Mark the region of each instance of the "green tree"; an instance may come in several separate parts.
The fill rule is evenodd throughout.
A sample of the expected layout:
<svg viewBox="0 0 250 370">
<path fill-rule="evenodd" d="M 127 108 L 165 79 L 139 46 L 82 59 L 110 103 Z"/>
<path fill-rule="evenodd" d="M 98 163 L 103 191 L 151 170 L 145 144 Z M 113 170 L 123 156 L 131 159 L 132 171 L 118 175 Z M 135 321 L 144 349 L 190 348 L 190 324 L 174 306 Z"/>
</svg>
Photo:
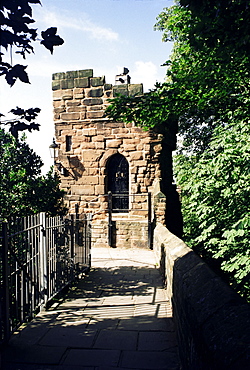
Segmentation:
<svg viewBox="0 0 250 370">
<path fill-rule="evenodd" d="M 249 290 L 249 277 L 250 271 L 248 246 L 250 238 L 249 229 L 249 140 L 250 90 L 249 78 L 250 68 L 250 9 L 248 0 L 179 0 L 173 7 L 165 8 L 158 18 L 154 28 L 163 32 L 163 41 L 174 41 L 173 53 L 165 63 L 167 68 L 166 79 L 164 83 L 156 85 L 154 90 L 141 96 L 131 97 L 116 97 L 107 111 L 108 116 L 129 122 L 133 121 L 146 128 L 161 126 L 165 128 L 165 135 L 170 134 L 178 122 L 178 131 L 182 142 L 176 162 L 176 177 L 182 189 L 182 209 L 184 220 L 185 241 L 209 261 L 213 258 L 227 275 L 228 280 L 245 296 Z"/>
<path fill-rule="evenodd" d="M 170 59 L 165 62 L 167 68 L 166 79 L 164 83 L 155 85 L 155 89 L 141 96 L 129 97 L 118 97 L 112 100 L 112 104 L 107 110 L 108 116 L 129 122 L 133 121 L 146 128 L 162 125 L 170 130 L 178 121 L 178 130 L 186 150 L 201 152 L 206 148 L 215 128 L 229 122 L 233 119 L 241 120 L 248 119 L 250 112 L 250 90 L 249 77 L 250 63 L 248 51 L 250 47 L 250 34 L 249 30 L 250 10 L 246 0 L 225 0 L 221 2 L 206 0 L 200 2 L 188 0 L 178 2 L 173 6 L 165 9 L 158 17 L 155 29 L 163 32 L 163 41 L 174 41 L 174 46 Z"/>
<path fill-rule="evenodd" d="M 182 136 L 186 149 L 190 148 L 191 151 L 203 151 L 207 146 L 215 128 L 233 120 L 244 120 L 248 118 L 250 113 L 249 95 L 250 91 L 249 77 L 250 63 L 248 50 L 250 46 L 250 32 L 249 28 L 250 10 L 245 0 L 239 0 L 235 1 L 225 0 L 221 2 L 206 0 L 200 2 L 184 0 L 172 7 L 163 11 L 158 18 L 156 29 L 163 31 L 163 41 L 175 41 L 172 56 L 166 63 L 168 67 L 166 89 L 174 95 L 175 99 L 173 110 L 177 112 L 179 123 L 179 132 Z M 171 110 L 172 99 L 168 100 L 167 94 L 167 104 Z"/>
<path fill-rule="evenodd" d="M 40 212 L 45 212 L 50 215 L 61 214 L 65 214 L 66 208 L 63 204 L 64 191 L 59 188 L 59 177 L 51 171 L 45 176 L 41 176 L 41 168 L 43 164 L 41 158 L 32 151 L 24 140 L 24 138 L 17 140 L 11 135 L 0 129 L 0 216 L 1 220 L 14 215 L 22 216 Z"/>
<path fill-rule="evenodd" d="M 20 56 L 25 60 L 28 54 L 34 53 L 33 43 L 38 41 L 49 50 L 53 54 L 54 46 L 62 45 L 64 41 L 57 33 L 57 27 L 51 27 L 41 33 L 40 39 L 36 28 L 31 28 L 30 25 L 36 22 L 32 17 L 32 9 L 31 4 L 41 4 L 40 0 L 2 0 L 0 4 L 0 76 L 5 77 L 6 82 L 12 87 L 18 79 L 24 83 L 30 83 L 28 75 L 26 71 L 27 65 L 13 63 L 13 53 Z M 18 136 L 18 132 L 28 129 L 30 131 L 35 130 L 39 130 L 39 125 L 34 122 L 40 110 L 39 108 L 31 108 L 26 110 L 17 107 L 10 112 L 15 115 L 15 119 L 3 122 L 10 125 L 10 131 L 16 139 Z M 9 54 L 10 63 L 3 59 Z M 1 112 L 0 117 L 5 117 Z"/>
<path fill-rule="evenodd" d="M 35 122 L 40 110 L 39 108 L 30 108 L 26 110 L 18 107 L 10 111 L 15 117 L 12 119 L 8 119 L 0 123 L 9 126 L 10 135 L 1 128 L 0 133 L 0 217 L 2 219 L 15 215 L 21 216 L 33 213 L 42 212 L 46 212 L 50 215 L 63 214 L 67 211 L 63 203 L 63 197 L 64 193 L 59 187 L 60 182 L 58 176 L 51 171 L 45 176 L 41 175 L 42 160 L 29 147 L 25 141 L 24 136 L 19 137 L 19 133 L 26 130 L 30 131 L 35 130 L 39 130 L 39 125 Z M 2 0 L 0 4 L 0 76 L 5 77 L 6 82 L 12 87 L 18 79 L 24 83 L 30 83 L 28 75 L 26 71 L 27 65 L 13 63 L 13 53 L 25 60 L 27 55 L 34 52 L 33 44 L 37 40 L 53 54 L 54 46 L 62 45 L 64 41 L 57 34 L 57 28 L 53 27 L 41 32 L 41 36 L 39 37 L 36 29 L 29 26 L 36 22 L 32 17 L 32 9 L 31 5 L 42 3 L 38 0 Z M 10 62 L 3 60 L 9 52 Z M 1 118 L 5 115 L 0 114 Z"/>
<path fill-rule="evenodd" d="M 249 250 L 250 230 L 250 216 L 249 211 L 250 185 L 250 127 L 249 122 L 238 122 L 229 124 L 225 127 L 217 127 L 209 146 L 209 150 L 204 151 L 202 155 L 198 157 L 194 155 L 186 156 L 181 155 L 177 156 L 175 169 L 182 194 L 182 206 L 185 229 L 185 237 L 190 247 L 192 247 L 215 267 L 211 257 L 217 261 L 216 266 L 220 266 L 226 274 L 228 280 L 238 290 L 249 298 L 249 292 L 250 254 Z"/>
</svg>

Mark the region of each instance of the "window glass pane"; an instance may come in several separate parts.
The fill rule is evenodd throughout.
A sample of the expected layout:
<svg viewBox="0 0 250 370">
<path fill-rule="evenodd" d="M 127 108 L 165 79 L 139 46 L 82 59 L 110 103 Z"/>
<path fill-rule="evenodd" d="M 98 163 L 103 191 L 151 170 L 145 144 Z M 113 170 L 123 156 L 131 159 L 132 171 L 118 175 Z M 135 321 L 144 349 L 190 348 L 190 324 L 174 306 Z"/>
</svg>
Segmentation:
<svg viewBox="0 0 250 370">
<path fill-rule="evenodd" d="M 72 149 L 72 136 L 66 136 L 66 151 L 71 151 Z"/>
</svg>

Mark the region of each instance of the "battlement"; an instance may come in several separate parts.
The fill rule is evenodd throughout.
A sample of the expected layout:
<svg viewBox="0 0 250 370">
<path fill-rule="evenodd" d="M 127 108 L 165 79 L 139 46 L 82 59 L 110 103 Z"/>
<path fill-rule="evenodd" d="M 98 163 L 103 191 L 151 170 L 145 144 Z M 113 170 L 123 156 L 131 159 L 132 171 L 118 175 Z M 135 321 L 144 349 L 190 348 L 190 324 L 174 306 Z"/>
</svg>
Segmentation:
<svg viewBox="0 0 250 370">
<path fill-rule="evenodd" d="M 88 96 L 86 97 L 98 97 L 111 98 L 119 95 L 132 96 L 139 95 L 143 94 L 143 84 L 139 84 L 121 83 L 114 85 L 107 83 L 106 82 L 105 76 L 97 77 L 93 77 L 93 69 L 86 69 L 84 70 L 62 72 L 56 73 L 52 75 L 52 90 L 55 92 L 59 90 L 72 90 L 76 89 L 76 94 L 80 94 L 83 93 L 82 89 L 89 89 L 86 92 Z M 81 92 L 77 90 L 81 88 Z M 124 80 L 128 82 L 128 79 Z"/>
<path fill-rule="evenodd" d="M 147 194 L 152 192 L 154 181 L 164 178 L 164 188 L 172 187 L 172 148 L 163 138 L 163 134 L 153 130 L 146 131 L 139 127 L 133 122 L 128 123 L 112 120 L 106 114 L 106 109 L 110 104 L 109 100 L 118 95 L 133 96 L 143 94 L 143 84 L 130 84 L 129 70 L 125 67 L 120 75 L 115 76 L 115 85 L 106 83 L 105 77 L 94 77 L 92 69 L 55 73 L 52 81 L 55 133 L 55 139 L 58 146 L 58 156 L 56 160 L 56 167 L 61 179 L 61 187 L 66 191 L 65 200 L 69 208 L 70 213 L 74 213 L 76 205 L 80 213 L 89 213 L 93 214 L 92 239 L 94 245 L 107 245 L 110 232 L 108 218 L 108 207 L 112 204 L 113 215 L 116 226 L 112 229 L 115 236 L 115 244 L 129 247 L 134 245 L 141 246 L 148 246 L 148 217 L 150 206 Z M 165 218 L 165 207 L 162 203 L 157 212 L 157 217 Z M 164 164 L 160 166 L 160 159 L 164 153 Z M 109 203 L 108 193 L 114 194 Z"/>
</svg>

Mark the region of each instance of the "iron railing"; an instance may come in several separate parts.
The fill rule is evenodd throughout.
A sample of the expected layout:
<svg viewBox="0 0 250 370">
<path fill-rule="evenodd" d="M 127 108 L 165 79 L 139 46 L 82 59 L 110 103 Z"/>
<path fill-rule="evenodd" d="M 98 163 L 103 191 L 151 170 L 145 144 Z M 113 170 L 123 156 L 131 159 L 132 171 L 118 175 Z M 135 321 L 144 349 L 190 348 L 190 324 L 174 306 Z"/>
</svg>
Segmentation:
<svg viewBox="0 0 250 370">
<path fill-rule="evenodd" d="M 90 253 L 91 240 L 90 219 L 83 217 L 79 219 L 78 215 L 69 217 L 46 217 L 44 213 L 20 218 L 11 219 L 0 224 L 1 231 L 0 248 L 0 343 L 6 342 L 14 331 L 24 322 L 29 320 L 57 294 L 69 284 L 81 273 L 89 269 L 91 260 Z"/>
</svg>

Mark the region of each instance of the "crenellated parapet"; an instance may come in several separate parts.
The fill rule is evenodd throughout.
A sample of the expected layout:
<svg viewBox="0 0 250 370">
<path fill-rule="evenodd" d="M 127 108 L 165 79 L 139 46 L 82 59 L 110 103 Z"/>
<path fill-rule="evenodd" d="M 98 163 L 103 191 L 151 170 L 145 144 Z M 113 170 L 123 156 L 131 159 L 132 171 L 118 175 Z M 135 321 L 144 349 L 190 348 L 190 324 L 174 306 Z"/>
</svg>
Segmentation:
<svg viewBox="0 0 250 370">
<path fill-rule="evenodd" d="M 62 188 L 66 190 L 66 200 L 70 213 L 74 213 L 77 206 L 80 213 L 92 213 L 96 222 L 96 244 L 105 244 L 107 238 L 105 230 L 107 218 L 108 200 L 107 195 L 109 191 L 129 194 L 125 201 L 127 210 L 122 209 L 120 216 L 118 211 L 113 215 L 116 219 L 117 233 L 117 244 L 120 239 L 123 245 L 127 243 L 134 245 L 128 237 L 132 233 L 123 225 L 130 223 L 130 230 L 132 230 L 131 222 L 137 222 L 134 226 L 137 230 L 137 243 L 141 243 L 143 239 L 147 245 L 147 233 L 143 230 L 148 227 L 148 200 L 147 195 L 152 192 L 155 179 L 161 181 L 163 172 L 171 185 L 172 168 L 171 167 L 172 149 L 165 149 L 162 133 L 151 130 L 146 131 L 132 123 L 116 122 L 104 115 L 110 99 L 118 95 L 133 96 L 137 94 L 143 94 L 143 84 L 130 84 L 130 77 L 126 74 L 117 76 L 116 86 L 105 82 L 105 77 L 94 77 L 92 68 L 84 70 L 74 71 L 53 74 L 52 84 L 54 113 L 55 136 L 58 147 L 57 169 L 60 175 Z M 164 152 L 164 166 L 159 162 Z M 161 209 L 163 219 L 165 210 Z"/>
<path fill-rule="evenodd" d="M 57 73 L 53 74 L 52 81 L 53 99 L 55 103 L 55 113 L 57 113 L 56 119 L 60 119 L 63 121 L 90 119 L 105 119 L 105 110 L 108 104 L 108 99 L 109 99 L 121 94 L 127 96 L 133 96 L 137 94 L 143 94 L 143 84 L 127 84 L 113 85 L 105 82 L 105 76 L 99 77 L 93 77 L 93 69 L 87 69 L 85 70 L 73 71 Z M 67 105 L 62 103 L 68 101 Z M 71 106 L 70 101 L 74 102 Z M 73 106 L 78 108 L 72 109 Z M 63 106 L 66 109 L 62 109 Z"/>
</svg>

